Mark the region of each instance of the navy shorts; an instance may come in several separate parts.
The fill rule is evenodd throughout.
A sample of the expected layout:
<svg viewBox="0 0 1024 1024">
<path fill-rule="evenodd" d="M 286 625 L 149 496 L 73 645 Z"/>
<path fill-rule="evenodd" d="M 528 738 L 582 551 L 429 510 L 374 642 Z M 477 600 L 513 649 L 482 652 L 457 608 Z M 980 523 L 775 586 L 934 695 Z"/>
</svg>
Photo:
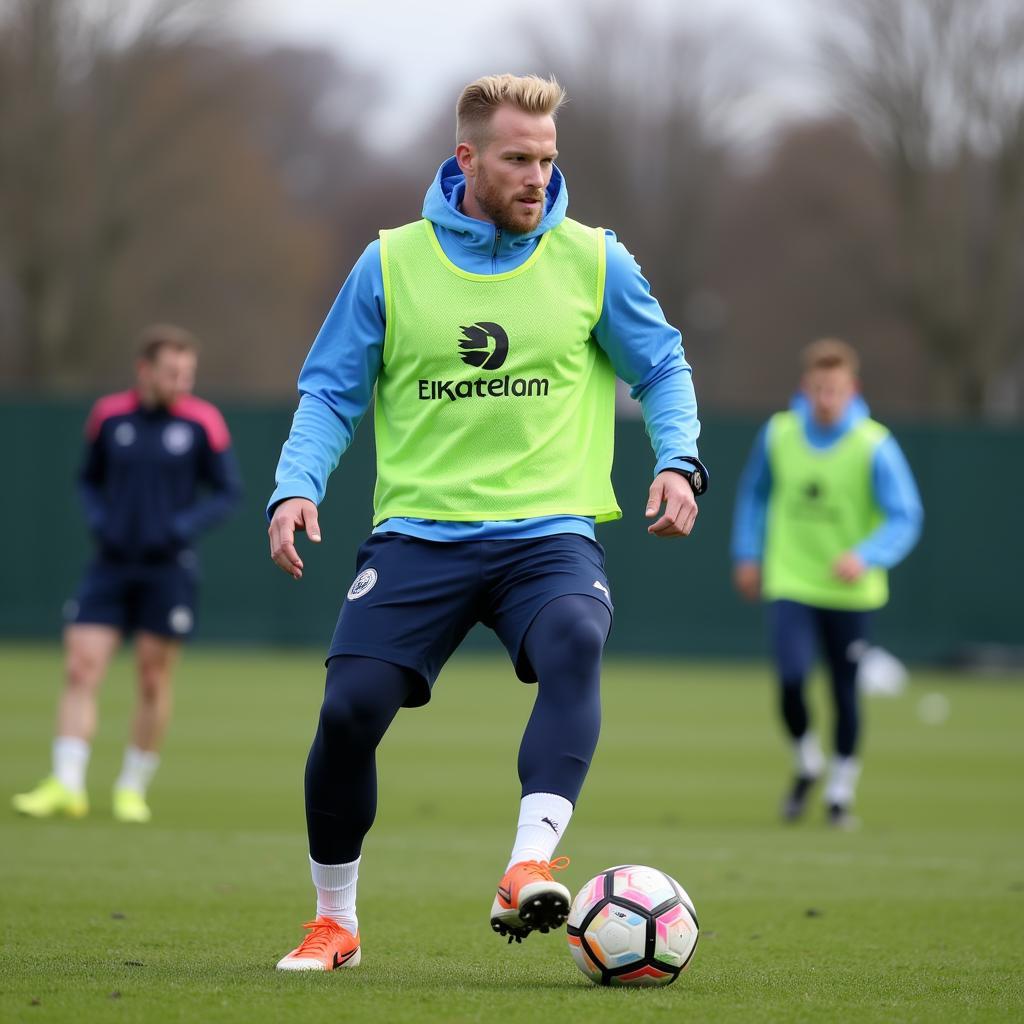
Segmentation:
<svg viewBox="0 0 1024 1024">
<path fill-rule="evenodd" d="M 198 576 L 198 564 L 194 551 L 182 551 L 176 559 L 151 563 L 125 563 L 99 556 L 89 566 L 75 598 L 65 605 L 65 619 L 70 624 L 100 624 L 115 627 L 126 635 L 138 630 L 176 639 L 186 639 L 194 631 Z"/>
<path fill-rule="evenodd" d="M 371 535 L 357 553 L 356 574 L 342 607 L 327 659 L 343 653 L 375 658 L 414 669 L 426 684 L 410 698 L 406 706 L 427 704 L 432 686 L 444 664 L 477 622 L 492 628 L 506 648 L 522 682 L 536 682 L 536 675 L 523 650 L 523 640 L 535 617 L 549 601 L 565 595 L 588 595 L 613 610 L 604 564 L 604 551 L 596 541 L 570 533 L 530 539 L 453 542 L 434 542 L 389 532 Z"/>
<path fill-rule="evenodd" d="M 784 599 L 771 601 L 768 606 L 769 628 L 778 675 L 783 686 L 801 686 L 812 669 L 819 647 L 827 661 L 834 680 L 849 675 L 852 682 L 858 655 L 853 652 L 868 638 L 872 615 L 871 611 L 827 609 Z"/>
</svg>

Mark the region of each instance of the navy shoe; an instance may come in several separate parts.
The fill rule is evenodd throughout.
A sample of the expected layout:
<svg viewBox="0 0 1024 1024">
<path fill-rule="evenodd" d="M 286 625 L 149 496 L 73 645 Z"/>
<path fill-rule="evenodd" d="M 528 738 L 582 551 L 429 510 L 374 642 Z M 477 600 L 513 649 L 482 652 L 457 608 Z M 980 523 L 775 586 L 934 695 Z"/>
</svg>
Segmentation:
<svg viewBox="0 0 1024 1024">
<path fill-rule="evenodd" d="M 827 821 L 830 827 L 840 830 L 850 831 L 859 827 L 860 821 L 851 812 L 850 807 L 836 803 L 829 803 L 826 811 Z"/>
<path fill-rule="evenodd" d="M 805 812 L 808 798 L 813 787 L 818 780 L 818 776 L 810 776 L 802 775 L 796 777 L 790 790 L 783 801 L 782 810 L 782 818 L 788 822 L 794 822 L 800 819 Z"/>
</svg>

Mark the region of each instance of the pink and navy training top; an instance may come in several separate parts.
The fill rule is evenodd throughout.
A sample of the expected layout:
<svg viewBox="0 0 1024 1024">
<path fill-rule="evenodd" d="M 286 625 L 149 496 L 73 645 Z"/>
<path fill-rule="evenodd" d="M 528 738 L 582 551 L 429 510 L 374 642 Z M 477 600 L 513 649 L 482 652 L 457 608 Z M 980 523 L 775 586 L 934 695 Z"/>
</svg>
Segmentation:
<svg viewBox="0 0 1024 1024">
<path fill-rule="evenodd" d="M 227 425 L 214 405 L 193 396 L 185 396 L 169 407 L 144 407 L 135 390 L 105 396 L 96 402 L 86 424 L 86 455 L 78 482 L 89 526 L 104 556 L 121 561 L 157 561 L 174 558 L 191 544 L 203 530 L 224 518 L 240 498 L 241 486 Z"/>
</svg>

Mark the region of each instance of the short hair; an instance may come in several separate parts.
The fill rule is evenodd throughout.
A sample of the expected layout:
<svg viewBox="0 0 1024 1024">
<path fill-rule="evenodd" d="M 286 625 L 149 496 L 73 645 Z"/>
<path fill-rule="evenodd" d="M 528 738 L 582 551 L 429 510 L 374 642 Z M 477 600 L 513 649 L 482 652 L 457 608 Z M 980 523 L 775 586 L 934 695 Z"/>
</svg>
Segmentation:
<svg viewBox="0 0 1024 1024">
<path fill-rule="evenodd" d="M 479 146 L 486 144 L 488 127 L 495 111 L 502 105 L 508 105 L 527 113 L 553 116 L 566 98 L 565 91 L 555 78 L 544 79 L 536 75 L 517 76 L 508 73 L 481 77 L 464 88 L 458 100 L 456 108 L 456 143 L 469 142 Z"/>
<path fill-rule="evenodd" d="M 804 348 L 800 357 L 804 373 L 820 369 L 846 368 L 855 378 L 859 374 L 860 360 L 856 350 L 846 342 L 835 338 L 823 338 L 815 341 Z"/>
<path fill-rule="evenodd" d="M 141 331 L 138 338 L 137 351 L 139 358 L 151 363 L 155 362 L 160 352 L 166 347 L 176 351 L 189 351 L 197 355 L 200 347 L 199 342 L 195 335 L 183 328 L 168 323 L 157 323 L 148 326 Z"/>
</svg>

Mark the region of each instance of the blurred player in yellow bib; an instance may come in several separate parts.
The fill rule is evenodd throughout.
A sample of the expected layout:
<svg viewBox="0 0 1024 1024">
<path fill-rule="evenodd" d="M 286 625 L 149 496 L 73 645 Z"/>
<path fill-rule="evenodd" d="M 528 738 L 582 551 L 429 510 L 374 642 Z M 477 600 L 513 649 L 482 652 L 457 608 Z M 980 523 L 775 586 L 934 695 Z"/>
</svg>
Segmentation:
<svg viewBox="0 0 1024 1024">
<path fill-rule="evenodd" d="M 835 713 L 834 756 L 825 792 L 828 820 L 839 828 L 854 824 L 851 812 L 860 766 L 857 754 L 860 726 L 856 681 L 859 653 L 865 648 L 871 615 L 888 600 L 887 570 L 899 562 L 918 541 L 923 514 L 917 488 L 905 457 L 889 431 L 871 418 L 858 388 L 859 357 L 849 345 L 837 339 L 822 339 L 804 350 L 801 389 L 788 411 L 774 414 L 758 435 L 737 495 L 732 547 L 735 585 L 745 599 L 766 601 L 780 692 L 781 715 L 794 750 L 795 775 L 783 805 L 783 817 L 793 821 L 803 814 L 810 791 L 825 770 L 824 755 L 811 725 L 803 691 L 818 646 L 828 662 Z"/>
</svg>

